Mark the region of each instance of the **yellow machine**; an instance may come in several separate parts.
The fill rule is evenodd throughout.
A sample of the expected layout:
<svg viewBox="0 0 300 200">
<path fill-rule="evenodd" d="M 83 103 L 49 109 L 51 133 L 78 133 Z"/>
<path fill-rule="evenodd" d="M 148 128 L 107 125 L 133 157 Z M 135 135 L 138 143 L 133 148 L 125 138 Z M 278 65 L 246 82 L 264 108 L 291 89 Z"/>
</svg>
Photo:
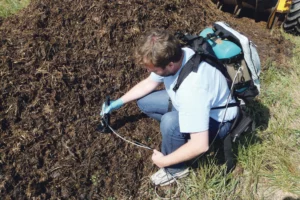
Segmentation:
<svg viewBox="0 0 300 200">
<path fill-rule="evenodd" d="M 277 22 L 279 17 L 284 15 L 285 17 L 283 24 L 283 27 L 285 31 L 293 34 L 300 35 L 300 0 L 213 0 L 217 5 L 218 9 L 222 9 L 224 4 L 232 5 L 236 6 L 233 13 L 235 16 L 239 16 L 242 9 L 245 8 L 250 8 L 255 10 L 255 20 L 258 21 L 260 14 L 263 13 L 268 12 L 269 14 L 267 25 L 267 28 L 272 29 Z"/>
</svg>

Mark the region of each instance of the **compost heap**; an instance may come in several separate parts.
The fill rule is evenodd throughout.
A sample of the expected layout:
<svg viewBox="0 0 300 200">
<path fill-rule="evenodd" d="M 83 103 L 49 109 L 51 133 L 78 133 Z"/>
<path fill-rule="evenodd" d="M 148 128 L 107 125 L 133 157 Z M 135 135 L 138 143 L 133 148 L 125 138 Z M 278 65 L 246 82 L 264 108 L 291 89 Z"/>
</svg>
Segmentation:
<svg viewBox="0 0 300 200">
<path fill-rule="evenodd" d="M 284 61 L 284 57 L 279 55 L 288 53 L 282 46 L 288 46 L 277 31 L 272 35 L 265 28 L 265 22 L 257 23 L 248 18 L 236 19 L 227 14 L 215 9 L 215 5 L 208 1 L 181 0 L 177 1 L 165 0 L 101 1 L 81 0 L 74 1 L 66 0 L 34 0 L 28 7 L 17 15 L 0 21 L 0 114 L 1 130 L 0 149 L 0 192 L 2 199 L 27 199 L 35 197 L 42 199 L 99 199 L 114 197 L 119 199 L 140 197 L 138 191 L 142 182 L 158 169 L 151 161 L 151 151 L 137 148 L 123 141 L 111 134 L 103 134 L 96 130 L 100 122 L 99 112 L 107 94 L 113 99 L 119 97 L 140 80 L 148 75 L 142 67 L 134 64 L 132 54 L 138 38 L 144 33 L 154 28 L 167 29 L 172 32 L 198 33 L 203 28 L 218 20 L 223 20 L 252 39 L 257 44 L 263 64 L 266 60 L 275 60 L 280 63 Z M 114 128 L 125 137 L 138 141 L 158 149 L 160 145 L 159 123 L 141 114 L 135 103 L 130 103 L 113 114 L 111 123 Z"/>
</svg>

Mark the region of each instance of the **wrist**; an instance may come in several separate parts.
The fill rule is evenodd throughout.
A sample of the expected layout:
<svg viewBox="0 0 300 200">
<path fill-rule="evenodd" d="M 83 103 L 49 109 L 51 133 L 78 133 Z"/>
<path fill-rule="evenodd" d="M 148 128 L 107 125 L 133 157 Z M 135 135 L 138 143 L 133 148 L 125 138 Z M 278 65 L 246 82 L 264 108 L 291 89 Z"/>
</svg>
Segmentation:
<svg viewBox="0 0 300 200">
<path fill-rule="evenodd" d="M 117 107 L 122 107 L 120 106 L 124 105 L 124 103 L 122 99 L 120 98 L 116 100 L 115 103 Z"/>
<path fill-rule="evenodd" d="M 167 167 L 171 165 L 169 164 L 168 163 L 168 156 L 163 156 L 162 158 L 161 156 L 160 163 L 161 167 Z"/>
</svg>

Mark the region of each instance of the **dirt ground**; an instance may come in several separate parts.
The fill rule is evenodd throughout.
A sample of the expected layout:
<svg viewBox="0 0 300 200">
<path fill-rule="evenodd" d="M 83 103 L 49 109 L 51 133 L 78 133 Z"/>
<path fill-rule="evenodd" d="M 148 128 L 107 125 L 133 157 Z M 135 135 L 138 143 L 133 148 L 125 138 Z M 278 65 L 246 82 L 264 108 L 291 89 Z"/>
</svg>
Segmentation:
<svg viewBox="0 0 300 200">
<path fill-rule="evenodd" d="M 215 21 L 225 21 L 254 41 L 257 45 L 261 58 L 263 71 L 266 63 L 273 61 L 283 65 L 290 54 L 291 44 L 282 37 L 279 30 L 274 30 L 272 34 L 267 30 L 265 20 L 257 23 L 251 18 L 243 17 L 238 19 L 216 9 L 210 1 L 173 0 L 134 0 L 130 1 L 90 0 L 33 0 L 30 6 L 16 16 L 0 20 L 0 100 L 0 193 L 1 199 L 56 199 L 105 199 L 112 196 L 118 199 L 141 198 L 138 192 L 142 181 L 158 169 L 150 162 L 151 151 L 134 147 L 111 134 L 102 134 L 96 130 L 100 121 L 99 112 L 107 94 L 113 99 L 119 97 L 140 80 L 148 75 L 144 69 L 135 65 L 131 56 L 139 36 L 152 28 L 168 29 L 172 32 L 181 31 L 191 33 L 197 33 Z M 112 115 L 111 123 L 113 128 L 128 139 L 138 141 L 158 149 L 160 145 L 159 123 L 141 114 L 135 103 L 130 103 Z"/>
</svg>

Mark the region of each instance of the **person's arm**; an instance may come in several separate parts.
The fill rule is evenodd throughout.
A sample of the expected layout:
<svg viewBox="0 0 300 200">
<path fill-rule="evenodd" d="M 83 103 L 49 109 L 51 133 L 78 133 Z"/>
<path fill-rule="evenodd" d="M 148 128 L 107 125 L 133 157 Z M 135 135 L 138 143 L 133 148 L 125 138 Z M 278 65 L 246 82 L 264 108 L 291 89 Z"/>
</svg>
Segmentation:
<svg viewBox="0 0 300 200">
<path fill-rule="evenodd" d="M 142 97 L 148 94 L 154 90 L 161 82 L 159 82 L 152 80 L 150 76 L 149 77 L 140 82 L 131 89 L 124 95 L 120 98 L 116 100 L 112 100 L 108 106 L 104 103 L 103 103 L 101 112 L 100 113 L 101 116 L 104 116 L 106 114 L 118 109 L 126 103 L 130 101 L 132 101 Z"/>
<path fill-rule="evenodd" d="M 156 150 L 155 149 L 152 158 L 153 162 L 159 167 L 165 167 L 169 166 L 186 161 L 190 160 L 190 159 L 194 158 L 202 153 L 206 152 L 209 148 L 209 136 L 208 131 L 202 131 L 204 132 L 192 133 L 190 135 L 191 139 L 185 144 L 179 148 L 177 150 L 166 156 L 165 156 L 160 152 Z"/>
<path fill-rule="evenodd" d="M 121 97 L 121 98 L 124 104 L 131 101 L 138 99 L 148 94 L 156 89 L 161 83 L 162 82 L 157 82 L 152 80 L 150 76 L 149 77 L 143 80 L 136 85 L 132 88 L 125 94 Z"/>
</svg>

